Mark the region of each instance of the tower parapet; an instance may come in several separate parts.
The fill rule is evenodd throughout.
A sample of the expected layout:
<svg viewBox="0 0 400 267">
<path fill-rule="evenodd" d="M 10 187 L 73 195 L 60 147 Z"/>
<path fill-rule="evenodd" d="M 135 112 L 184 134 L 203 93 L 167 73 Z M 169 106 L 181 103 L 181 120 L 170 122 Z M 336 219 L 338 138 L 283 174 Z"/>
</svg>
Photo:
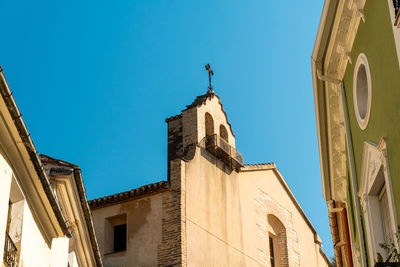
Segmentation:
<svg viewBox="0 0 400 267">
<path fill-rule="evenodd" d="M 236 153 L 238 153 L 235 149 L 235 137 L 219 96 L 212 91 L 208 91 L 206 94 L 198 96 L 194 101 L 183 110 L 181 114 L 166 119 L 168 126 L 168 162 L 174 159 L 183 157 L 189 152 L 190 148 L 199 145 L 206 146 L 206 141 L 212 139 L 213 144 L 222 146 L 223 150 L 231 156 L 231 151 L 239 161 L 243 165 L 243 158 Z"/>
</svg>

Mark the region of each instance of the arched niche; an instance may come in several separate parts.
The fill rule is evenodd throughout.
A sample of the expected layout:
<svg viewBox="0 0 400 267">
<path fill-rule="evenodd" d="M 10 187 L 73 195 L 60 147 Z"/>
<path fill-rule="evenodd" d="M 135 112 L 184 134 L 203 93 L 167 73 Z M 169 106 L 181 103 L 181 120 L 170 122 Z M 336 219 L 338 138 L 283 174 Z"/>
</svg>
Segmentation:
<svg viewBox="0 0 400 267">
<path fill-rule="evenodd" d="M 268 222 L 269 242 L 270 266 L 277 267 L 288 267 L 289 265 L 288 259 L 287 236 L 286 229 L 282 222 L 275 216 L 269 213 L 267 217 Z"/>
<path fill-rule="evenodd" d="M 228 137 L 228 133 L 224 125 L 221 124 L 220 126 L 220 130 L 219 128 L 221 138 L 225 140 L 227 142 L 229 142 Z"/>
<path fill-rule="evenodd" d="M 206 136 L 210 136 L 214 134 L 214 121 L 211 115 L 212 114 L 206 113 L 205 116 L 205 130 Z"/>
</svg>

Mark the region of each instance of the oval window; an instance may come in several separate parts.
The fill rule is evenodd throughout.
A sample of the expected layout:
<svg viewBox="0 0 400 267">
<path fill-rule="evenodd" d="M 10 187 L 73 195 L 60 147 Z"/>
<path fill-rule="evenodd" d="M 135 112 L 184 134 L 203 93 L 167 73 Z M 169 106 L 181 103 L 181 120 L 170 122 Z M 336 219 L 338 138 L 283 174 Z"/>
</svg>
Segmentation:
<svg viewBox="0 0 400 267">
<path fill-rule="evenodd" d="M 359 125 L 362 130 L 366 128 L 369 119 L 371 107 L 371 96 L 372 98 L 371 89 L 371 79 L 369 67 L 368 62 L 366 57 L 363 53 L 359 55 L 354 71 L 353 84 L 353 92 L 354 106 L 357 119 Z"/>
</svg>

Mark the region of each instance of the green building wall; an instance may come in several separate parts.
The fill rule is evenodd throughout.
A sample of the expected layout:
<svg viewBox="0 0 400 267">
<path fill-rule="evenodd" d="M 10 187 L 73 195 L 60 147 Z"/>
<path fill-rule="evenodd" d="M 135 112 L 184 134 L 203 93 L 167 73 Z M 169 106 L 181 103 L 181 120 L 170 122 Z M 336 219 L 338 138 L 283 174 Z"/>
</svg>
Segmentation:
<svg viewBox="0 0 400 267">
<path fill-rule="evenodd" d="M 359 185 L 361 174 L 363 152 L 364 142 L 371 142 L 377 145 L 382 137 L 386 137 L 390 176 L 392 181 L 393 192 L 397 213 L 399 213 L 400 201 L 400 72 L 388 4 L 385 0 L 370 0 L 366 2 L 364 9 L 365 17 L 365 24 L 361 20 L 351 53 L 352 64 L 348 64 L 344 78 L 344 88 L 346 96 L 352 142 L 357 179 Z M 365 130 L 361 130 L 358 124 L 355 112 L 353 98 L 353 72 L 358 57 L 360 53 L 365 53 L 370 68 L 372 88 L 372 96 L 371 111 L 368 124 Z M 356 236 L 355 223 L 355 214 L 352 209 L 353 205 L 349 206 L 350 231 L 354 241 Z M 351 191 L 348 191 L 348 196 L 351 201 Z"/>
</svg>

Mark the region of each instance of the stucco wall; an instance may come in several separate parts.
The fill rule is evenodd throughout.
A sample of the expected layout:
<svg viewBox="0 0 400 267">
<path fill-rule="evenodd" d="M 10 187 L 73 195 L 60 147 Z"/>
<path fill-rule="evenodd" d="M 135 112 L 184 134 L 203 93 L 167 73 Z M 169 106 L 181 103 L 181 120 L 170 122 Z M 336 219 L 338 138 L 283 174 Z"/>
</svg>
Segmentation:
<svg viewBox="0 0 400 267">
<path fill-rule="evenodd" d="M 387 137 L 387 147 L 390 175 L 392 182 L 393 194 L 396 206 L 399 207 L 400 203 L 400 166 L 397 161 L 400 157 L 400 124 L 398 123 L 400 111 L 400 77 L 398 61 L 388 5 L 388 1 L 374 1 L 368 0 L 364 6 L 365 18 L 365 23 L 360 23 L 351 53 L 351 57 L 353 64 L 348 64 L 344 79 L 344 84 L 348 108 L 350 128 L 354 153 L 355 165 L 358 183 L 360 181 L 364 143 L 366 141 L 378 144 L 382 137 Z M 372 91 L 372 97 L 371 112 L 368 124 L 365 130 L 361 130 L 357 122 L 354 108 L 353 95 L 353 75 L 355 64 L 360 53 L 364 53 L 367 57 L 371 75 Z M 350 209 L 350 215 L 351 232 L 353 239 L 356 234 L 353 211 Z M 400 225 L 400 218 L 398 215 L 398 222 Z M 349 200 L 351 195 L 349 191 Z"/>
<path fill-rule="evenodd" d="M 196 127 L 198 127 L 198 143 L 205 137 L 205 114 L 208 113 L 213 117 L 214 127 L 214 133 L 220 135 L 220 125 L 223 125 L 227 131 L 228 135 L 228 141 L 231 146 L 235 147 L 235 138 L 232 133 L 231 128 L 227 121 L 227 118 L 221 107 L 218 97 L 215 96 L 208 100 L 206 105 L 203 105 L 197 108 L 197 123 Z M 184 128 L 186 125 L 184 123 Z"/>
<path fill-rule="evenodd" d="M 50 266 L 51 248 L 47 244 L 44 239 L 33 217 L 28 205 L 24 205 L 23 227 L 22 229 L 21 252 L 20 265 L 25 267 Z"/>
<path fill-rule="evenodd" d="M 266 228 L 268 213 L 276 213 L 278 218 L 284 223 L 288 234 L 288 246 L 290 246 L 289 258 L 290 266 L 327 266 L 319 254 L 319 246 L 314 243 L 314 235 L 282 186 L 273 170 L 268 170 L 236 173 L 235 170 L 231 173 L 224 171 L 216 165 L 214 158 L 198 147 L 194 159 L 186 164 L 186 224 L 187 262 L 188 266 L 257 266 L 262 265 L 269 266 L 268 232 Z"/>
<path fill-rule="evenodd" d="M 156 194 L 106 207 L 98 209 L 92 210 L 93 221 L 98 242 L 103 261 L 105 267 L 120 267 L 133 266 L 132 263 L 136 266 L 157 266 L 157 253 L 158 245 L 161 244 L 162 214 L 162 193 Z M 104 227 L 106 218 L 118 215 L 127 213 L 127 246 L 126 251 L 104 255 L 105 229 Z"/>
<path fill-rule="evenodd" d="M 11 185 L 12 175 L 12 171 L 10 167 L 2 155 L 0 153 L 0 248 L 4 248 L 4 244 L 7 222 L 8 214 L 9 198 Z M 4 249 L 0 249 L 0 259 L 4 259 L 3 258 Z"/>
<path fill-rule="evenodd" d="M 36 222 L 33 217 L 29 206 L 24 199 L 14 204 L 14 209 L 10 214 L 12 218 L 17 220 L 12 225 L 18 228 L 11 227 L 9 231 L 14 241 L 17 240 L 21 242 L 20 245 L 16 244 L 20 249 L 20 266 L 30 266 L 34 267 L 39 266 L 50 266 L 50 257 L 51 251 L 42 234 Z M 12 170 L 1 154 L 0 155 L 0 160 L 1 196 L 1 215 L 0 232 L 1 256 L 3 252 L 8 212 L 8 205 L 12 181 Z M 20 229 L 21 225 L 22 221 L 22 230 Z M 15 181 L 14 182 L 14 186 L 16 186 Z M 17 192 L 13 192 L 14 195 Z"/>
</svg>

